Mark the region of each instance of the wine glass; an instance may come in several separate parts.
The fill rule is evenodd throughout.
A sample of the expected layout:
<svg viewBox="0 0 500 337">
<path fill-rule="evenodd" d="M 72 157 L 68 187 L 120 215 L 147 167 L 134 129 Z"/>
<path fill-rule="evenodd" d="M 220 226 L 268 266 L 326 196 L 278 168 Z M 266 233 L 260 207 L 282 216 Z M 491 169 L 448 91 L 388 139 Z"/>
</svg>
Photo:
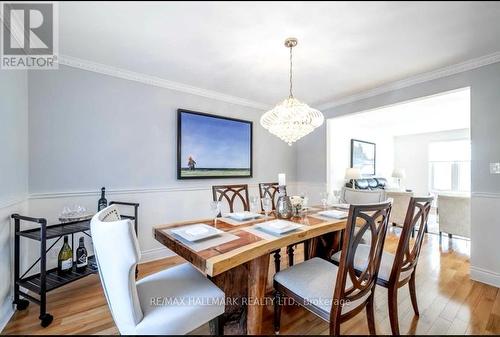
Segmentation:
<svg viewBox="0 0 500 337">
<path fill-rule="evenodd" d="M 321 192 L 320 195 L 322 205 L 325 210 L 327 207 L 327 205 L 329 197 L 329 193 L 327 192 Z"/>
<path fill-rule="evenodd" d="M 214 226 L 216 226 L 217 222 L 217 218 L 220 214 L 221 210 L 221 202 L 219 201 L 212 201 L 210 204 L 210 209 L 212 216 L 214 219 Z"/>
<path fill-rule="evenodd" d="M 334 201 L 336 203 L 340 203 L 340 190 L 336 189 L 334 191 L 333 189 Z"/>
<path fill-rule="evenodd" d="M 267 197 L 265 197 L 261 199 L 262 201 L 262 205 L 265 215 L 265 219 L 267 220 L 269 216 L 268 215 L 269 213 L 272 209 L 272 202 L 271 198 Z"/>
<path fill-rule="evenodd" d="M 259 208 L 258 202 L 259 204 L 259 198 L 256 196 L 251 196 L 250 199 L 250 211 L 253 212 L 258 212 L 258 206 Z"/>
</svg>

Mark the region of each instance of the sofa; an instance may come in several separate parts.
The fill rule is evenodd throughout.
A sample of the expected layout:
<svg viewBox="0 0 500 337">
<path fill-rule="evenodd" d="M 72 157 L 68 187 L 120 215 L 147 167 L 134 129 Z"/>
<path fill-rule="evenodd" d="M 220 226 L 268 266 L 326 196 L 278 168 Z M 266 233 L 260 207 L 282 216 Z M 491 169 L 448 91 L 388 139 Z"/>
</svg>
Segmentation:
<svg viewBox="0 0 500 337">
<path fill-rule="evenodd" d="M 384 189 L 386 188 L 388 184 L 386 179 L 384 178 L 378 178 L 375 177 L 371 178 L 366 178 L 358 179 L 354 180 L 356 189 L 367 190 Z M 348 182 L 345 186 L 349 188 L 352 188 L 352 182 Z"/>
</svg>

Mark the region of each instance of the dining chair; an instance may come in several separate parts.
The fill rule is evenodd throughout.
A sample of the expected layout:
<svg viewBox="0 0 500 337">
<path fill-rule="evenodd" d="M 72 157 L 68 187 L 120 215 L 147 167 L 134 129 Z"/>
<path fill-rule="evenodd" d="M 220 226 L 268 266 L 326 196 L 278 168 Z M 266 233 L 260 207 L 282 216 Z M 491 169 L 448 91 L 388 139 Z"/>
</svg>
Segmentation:
<svg viewBox="0 0 500 337">
<path fill-rule="evenodd" d="M 121 334 L 141 335 L 146 334 L 164 335 L 185 334 L 210 321 L 218 334 L 222 334 L 223 325 L 221 319 L 225 306 L 225 294 L 201 273 L 189 264 L 185 263 L 153 274 L 136 281 L 135 276 L 135 268 L 140 259 L 140 252 L 138 242 L 133 225 L 129 219 L 121 219 L 119 212 L 114 204 L 97 213 L 91 220 L 91 229 L 93 246 L 103 290 L 114 321 Z"/>
<path fill-rule="evenodd" d="M 330 335 L 340 336 L 340 324 L 352 318 L 366 308 L 370 334 L 376 334 L 374 316 L 374 294 L 378 271 L 379 271 L 391 207 L 391 202 L 366 205 L 351 205 L 343 239 L 339 267 L 327 261 L 316 257 L 298 264 L 278 273 L 274 277 L 275 298 L 274 307 L 274 331 L 279 334 L 282 302 L 283 297 L 291 298 L 298 304 L 323 319 L 329 322 Z M 361 273 L 354 273 L 354 262 L 363 234 L 367 231 L 371 232 L 372 239 L 369 248 L 369 258 Z M 355 232 L 356 225 L 360 227 L 359 231 Z"/>
<path fill-rule="evenodd" d="M 272 206 L 272 210 L 275 210 L 278 197 L 279 197 L 279 183 L 277 182 L 273 182 L 269 183 L 259 183 L 259 191 L 260 197 L 261 199 L 267 197 L 271 198 Z M 286 194 L 286 186 L 284 186 L 284 191 Z M 262 207 L 262 202 L 261 205 L 261 210 L 264 211 Z"/>
<path fill-rule="evenodd" d="M 242 184 L 240 185 L 218 185 L 212 186 L 213 201 L 219 201 L 226 200 L 229 207 L 229 212 L 234 212 L 235 208 L 236 200 L 239 200 L 241 203 L 245 212 L 250 210 L 249 200 L 248 185 L 246 184 Z"/>
<path fill-rule="evenodd" d="M 393 335 L 399 335 L 398 313 L 397 300 L 398 289 L 408 284 L 410 292 L 410 297 L 415 314 L 419 316 L 416 294 L 415 278 L 416 268 L 421 247 L 426 229 L 427 221 L 431 207 L 433 196 L 428 197 L 413 197 L 410 199 L 403 227 L 397 248 L 396 253 L 383 252 L 381 265 L 377 280 L 377 284 L 388 289 L 388 303 L 390 323 Z M 367 245 L 359 245 L 359 251 L 354 260 L 354 265 L 355 269 L 358 273 L 363 270 L 368 258 L 369 248 Z M 333 262 L 338 264 L 341 258 L 339 253 L 335 253 L 332 257 Z M 418 226 L 416 238 L 411 241 L 411 236 L 417 226 Z"/>
</svg>

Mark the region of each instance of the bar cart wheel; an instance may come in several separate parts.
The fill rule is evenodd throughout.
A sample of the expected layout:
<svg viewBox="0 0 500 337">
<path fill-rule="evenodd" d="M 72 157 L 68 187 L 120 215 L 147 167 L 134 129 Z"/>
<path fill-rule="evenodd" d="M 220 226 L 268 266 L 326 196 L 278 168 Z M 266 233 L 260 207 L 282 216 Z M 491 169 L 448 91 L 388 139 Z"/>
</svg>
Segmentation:
<svg viewBox="0 0 500 337">
<path fill-rule="evenodd" d="M 29 302 L 28 300 L 20 299 L 15 303 L 16 305 L 16 309 L 19 311 L 25 310 L 29 306 Z"/>
<path fill-rule="evenodd" d="M 39 317 L 41 321 L 41 326 L 45 328 L 51 324 L 53 320 L 53 316 L 49 314 L 45 313 L 47 314 L 42 315 Z"/>
</svg>

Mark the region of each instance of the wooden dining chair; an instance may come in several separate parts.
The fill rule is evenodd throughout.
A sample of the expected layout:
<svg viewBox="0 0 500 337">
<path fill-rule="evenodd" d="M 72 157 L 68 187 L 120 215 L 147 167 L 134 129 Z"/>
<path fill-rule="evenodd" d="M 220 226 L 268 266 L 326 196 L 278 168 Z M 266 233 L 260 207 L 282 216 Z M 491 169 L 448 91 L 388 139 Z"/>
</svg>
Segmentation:
<svg viewBox="0 0 500 337">
<path fill-rule="evenodd" d="M 374 294 L 377 277 L 380 266 L 391 207 L 390 201 L 378 204 L 364 205 L 351 205 L 343 240 L 339 267 L 327 261 L 316 257 L 298 264 L 278 273 L 274 277 L 275 298 L 274 307 L 274 324 L 275 332 L 279 334 L 282 302 L 283 296 L 293 299 L 297 303 L 321 318 L 329 322 L 330 334 L 336 336 L 340 335 L 340 324 L 352 318 L 366 308 L 370 334 L 376 334 L 374 316 Z M 361 273 L 356 273 L 354 267 L 354 261 L 364 233 L 368 230 L 371 234 L 372 239 L 369 247 L 369 258 Z M 360 227 L 359 231 L 355 231 L 356 226 Z"/>
<path fill-rule="evenodd" d="M 248 184 L 242 184 L 240 185 L 218 185 L 212 186 L 213 200 L 216 201 L 227 201 L 228 206 L 231 213 L 235 211 L 235 206 L 237 199 L 241 202 L 244 211 L 250 211 L 249 202 Z"/>
<path fill-rule="evenodd" d="M 398 289 L 407 284 L 409 285 L 410 297 L 415 314 L 418 316 L 419 312 L 417 304 L 415 280 L 416 268 L 421 247 L 426 229 L 427 222 L 433 199 L 431 195 L 430 197 L 413 197 L 410 199 L 403 227 L 397 248 L 396 253 L 383 252 L 381 265 L 377 280 L 377 284 L 388 289 L 388 303 L 390 323 L 393 335 L 399 335 L 398 312 L 397 299 Z M 358 254 L 354 262 L 355 268 L 359 274 L 366 262 L 369 249 L 366 245 L 360 245 Z M 339 263 L 340 259 L 339 252 L 332 257 L 333 262 Z M 411 240 L 412 234 L 415 230 L 417 227 L 417 234 L 415 239 Z"/>
<path fill-rule="evenodd" d="M 275 210 L 278 197 L 279 197 L 279 186 L 278 182 L 273 182 L 269 183 L 259 183 L 259 191 L 260 197 L 261 199 L 267 197 L 271 198 L 272 204 L 272 210 Z M 284 186 L 285 190 L 284 190 L 286 194 L 286 186 Z M 262 202 L 261 205 L 261 210 L 264 211 L 262 207 Z"/>
</svg>

